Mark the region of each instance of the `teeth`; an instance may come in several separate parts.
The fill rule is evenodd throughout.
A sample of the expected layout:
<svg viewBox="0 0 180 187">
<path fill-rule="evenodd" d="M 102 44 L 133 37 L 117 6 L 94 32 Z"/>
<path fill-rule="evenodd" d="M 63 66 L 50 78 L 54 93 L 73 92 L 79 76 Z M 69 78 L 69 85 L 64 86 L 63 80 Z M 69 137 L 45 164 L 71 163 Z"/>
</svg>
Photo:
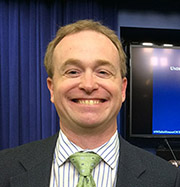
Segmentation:
<svg viewBox="0 0 180 187">
<path fill-rule="evenodd" d="M 90 105 L 99 104 L 100 102 L 100 100 L 78 100 L 78 103 L 83 104 Z"/>
</svg>

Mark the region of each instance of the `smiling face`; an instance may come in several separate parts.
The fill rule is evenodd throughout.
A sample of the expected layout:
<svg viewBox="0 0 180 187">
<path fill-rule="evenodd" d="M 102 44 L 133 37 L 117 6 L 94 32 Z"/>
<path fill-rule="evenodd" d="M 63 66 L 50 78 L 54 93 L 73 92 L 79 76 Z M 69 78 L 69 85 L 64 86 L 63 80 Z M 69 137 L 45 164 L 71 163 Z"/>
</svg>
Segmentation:
<svg viewBox="0 0 180 187">
<path fill-rule="evenodd" d="M 79 132 L 92 129 L 100 130 L 104 129 L 110 130 L 115 132 L 117 125 L 116 118 L 123 102 L 125 98 L 125 92 L 127 83 L 126 78 L 121 79 L 118 51 L 112 42 L 103 34 L 93 31 L 82 31 L 77 33 L 65 36 L 56 47 L 54 51 L 53 58 L 54 74 L 52 79 L 48 77 L 47 82 L 51 95 L 51 100 L 55 105 L 58 114 L 60 118 L 61 129 L 65 131 Z"/>
</svg>

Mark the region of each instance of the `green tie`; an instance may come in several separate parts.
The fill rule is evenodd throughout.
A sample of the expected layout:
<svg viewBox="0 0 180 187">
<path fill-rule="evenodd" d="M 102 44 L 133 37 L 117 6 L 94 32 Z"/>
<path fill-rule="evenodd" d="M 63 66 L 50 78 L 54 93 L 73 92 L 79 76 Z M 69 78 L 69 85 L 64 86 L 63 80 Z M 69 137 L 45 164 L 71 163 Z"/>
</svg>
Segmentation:
<svg viewBox="0 0 180 187">
<path fill-rule="evenodd" d="M 69 158 L 72 164 L 75 166 L 79 173 L 80 174 L 78 183 L 76 187 L 96 187 L 96 185 L 93 178 L 91 174 L 92 170 L 96 167 L 99 162 L 100 162 L 101 158 L 100 156 L 94 153 L 89 153 L 79 152 L 70 156 Z"/>
</svg>

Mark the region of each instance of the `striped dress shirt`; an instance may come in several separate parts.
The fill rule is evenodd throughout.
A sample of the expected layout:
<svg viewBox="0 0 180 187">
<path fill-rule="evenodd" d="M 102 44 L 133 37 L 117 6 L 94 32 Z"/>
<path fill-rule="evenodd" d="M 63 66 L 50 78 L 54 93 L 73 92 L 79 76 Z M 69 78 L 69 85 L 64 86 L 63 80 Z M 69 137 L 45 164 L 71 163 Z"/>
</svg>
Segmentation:
<svg viewBox="0 0 180 187">
<path fill-rule="evenodd" d="M 103 145 L 95 149 L 91 150 L 84 150 L 68 140 L 61 130 L 60 130 L 55 149 L 54 153 L 54 157 L 53 159 L 50 180 L 50 187 L 76 187 L 77 183 L 78 183 L 79 173 L 69 160 L 69 156 L 77 152 L 84 151 L 84 152 L 88 152 L 90 151 L 98 154 L 102 159 L 98 165 L 96 166 L 92 172 L 93 177 L 97 187 L 115 187 L 116 183 L 116 176 L 118 164 L 119 152 L 119 141 L 118 134 L 117 130 L 116 133 L 112 136 L 110 140 Z"/>
</svg>

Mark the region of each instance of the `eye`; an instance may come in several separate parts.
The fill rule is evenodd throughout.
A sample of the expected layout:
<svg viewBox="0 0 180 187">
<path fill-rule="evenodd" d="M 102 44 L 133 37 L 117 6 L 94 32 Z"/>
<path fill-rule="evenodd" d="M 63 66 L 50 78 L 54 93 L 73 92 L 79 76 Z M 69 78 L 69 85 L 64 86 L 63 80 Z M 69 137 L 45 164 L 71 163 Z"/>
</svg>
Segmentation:
<svg viewBox="0 0 180 187">
<path fill-rule="evenodd" d="M 112 74 L 110 71 L 106 70 L 98 70 L 97 75 L 101 78 L 109 78 L 113 75 Z"/>
<path fill-rule="evenodd" d="M 70 69 L 72 70 L 67 70 L 65 73 L 65 75 L 66 77 L 75 78 L 79 76 L 80 75 L 80 71 L 75 69 Z"/>
</svg>

